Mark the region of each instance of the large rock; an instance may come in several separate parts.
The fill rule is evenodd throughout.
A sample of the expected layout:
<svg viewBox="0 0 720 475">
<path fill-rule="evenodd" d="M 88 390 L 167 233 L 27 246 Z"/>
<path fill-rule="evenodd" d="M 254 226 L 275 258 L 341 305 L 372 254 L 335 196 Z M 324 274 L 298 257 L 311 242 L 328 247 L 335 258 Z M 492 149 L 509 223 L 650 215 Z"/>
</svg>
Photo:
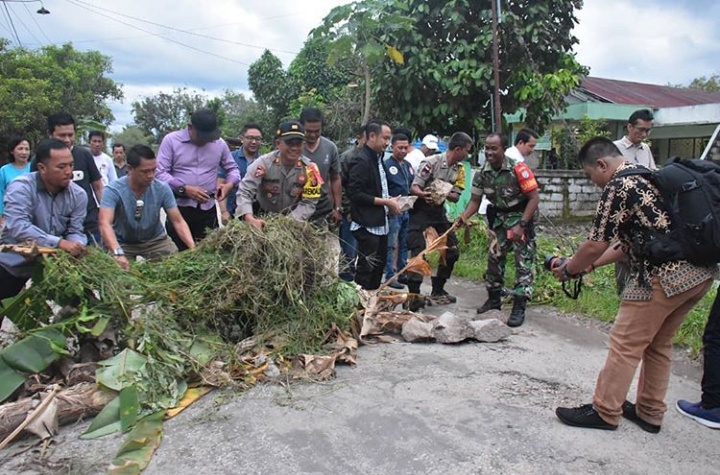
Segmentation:
<svg viewBox="0 0 720 475">
<path fill-rule="evenodd" d="M 402 337 L 409 342 L 418 342 L 433 341 L 433 323 L 421 321 L 419 318 L 414 317 L 402 324 Z"/>
<path fill-rule="evenodd" d="M 435 323 L 434 332 L 434 336 L 437 342 L 447 344 L 458 343 L 470 338 L 474 337 L 474 331 L 469 325 L 467 321 L 450 312 L 444 312 Z"/>
<path fill-rule="evenodd" d="M 509 317 L 509 313 L 504 313 L 500 310 L 490 310 L 482 314 L 478 314 L 472 317 L 472 321 L 485 320 L 491 320 L 495 319 L 500 321 L 505 324 L 506 324 Z"/>
<path fill-rule="evenodd" d="M 480 342 L 496 342 L 507 338 L 512 334 L 512 330 L 508 326 L 498 319 L 489 319 L 487 320 L 475 320 L 469 322 L 469 326 L 472 330 L 474 339 Z"/>
</svg>

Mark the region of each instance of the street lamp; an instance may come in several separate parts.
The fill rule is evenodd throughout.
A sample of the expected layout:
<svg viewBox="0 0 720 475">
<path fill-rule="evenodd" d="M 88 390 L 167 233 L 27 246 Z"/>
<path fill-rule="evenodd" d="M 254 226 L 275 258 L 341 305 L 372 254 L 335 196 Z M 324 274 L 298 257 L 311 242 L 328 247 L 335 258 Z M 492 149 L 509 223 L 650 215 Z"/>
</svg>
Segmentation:
<svg viewBox="0 0 720 475">
<path fill-rule="evenodd" d="M 42 3 L 41 4 L 41 8 L 37 10 L 37 12 L 35 13 L 42 15 L 46 15 L 50 14 L 50 11 L 46 9 Z"/>
</svg>

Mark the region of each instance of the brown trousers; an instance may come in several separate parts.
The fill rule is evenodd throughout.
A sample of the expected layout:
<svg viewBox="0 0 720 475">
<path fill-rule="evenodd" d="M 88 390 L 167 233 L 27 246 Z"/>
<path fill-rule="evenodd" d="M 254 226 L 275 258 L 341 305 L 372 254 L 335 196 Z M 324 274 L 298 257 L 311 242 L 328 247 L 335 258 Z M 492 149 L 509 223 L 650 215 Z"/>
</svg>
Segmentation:
<svg viewBox="0 0 720 475">
<path fill-rule="evenodd" d="M 627 396 L 638 364 L 643 361 L 637 389 L 636 410 L 639 417 L 649 423 L 660 425 L 667 408 L 664 401 L 669 381 L 673 338 L 676 331 L 692 308 L 709 290 L 713 281 L 710 279 L 680 294 L 667 298 L 655 277 L 652 284 L 652 296 L 650 301 L 622 301 L 614 324 L 610 332 L 609 351 L 606 361 L 598 377 L 593 398 L 593 405 L 603 419 L 610 424 L 618 424 L 622 415 L 622 405 Z"/>
</svg>

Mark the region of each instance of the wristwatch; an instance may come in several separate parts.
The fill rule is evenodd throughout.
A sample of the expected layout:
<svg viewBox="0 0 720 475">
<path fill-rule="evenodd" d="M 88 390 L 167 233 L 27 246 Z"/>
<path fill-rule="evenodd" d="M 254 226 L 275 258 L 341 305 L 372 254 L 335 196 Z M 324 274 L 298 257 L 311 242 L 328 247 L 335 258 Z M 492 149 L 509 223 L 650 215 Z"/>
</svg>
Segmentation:
<svg viewBox="0 0 720 475">
<path fill-rule="evenodd" d="M 180 186 L 176 188 L 176 193 L 177 195 L 182 197 L 186 196 L 186 190 L 184 185 L 180 185 Z"/>
<path fill-rule="evenodd" d="M 524 220 L 521 219 L 518 223 L 518 225 L 522 228 L 526 228 L 528 223 Z"/>
<path fill-rule="evenodd" d="M 116 257 L 125 255 L 124 250 L 121 248 L 117 248 L 112 251 L 113 256 L 117 256 Z"/>
</svg>

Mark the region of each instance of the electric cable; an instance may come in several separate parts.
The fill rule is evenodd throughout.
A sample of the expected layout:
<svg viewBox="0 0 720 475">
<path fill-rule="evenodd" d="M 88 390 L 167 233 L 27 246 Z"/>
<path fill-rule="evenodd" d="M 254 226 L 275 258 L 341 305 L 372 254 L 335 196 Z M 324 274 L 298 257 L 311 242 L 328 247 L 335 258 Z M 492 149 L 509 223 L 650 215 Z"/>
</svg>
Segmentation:
<svg viewBox="0 0 720 475">
<path fill-rule="evenodd" d="M 32 13 L 26 4 L 26 2 L 22 2 L 25 9 L 37 27 L 43 37 L 44 37 L 47 42 L 47 44 L 52 44 L 52 41 L 47 35 L 40 24 L 35 17 L 36 15 Z"/>
<path fill-rule="evenodd" d="M 22 43 L 20 39 L 9 11 L 7 4 L 4 0 L 3 3 L 2 1 L 3 5 L 5 11 L 6 17 L 11 27 L 14 34 L 19 47 L 23 47 Z"/>
<path fill-rule="evenodd" d="M 137 26 L 124 21 L 94 10 L 90 7 L 78 3 L 74 0 L 65 0 L 69 3 L 77 7 L 122 24 L 129 27 L 152 35 L 167 41 L 204 54 L 231 62 L 246 66 L 250 66 L 250 64 L 245 62 L 219 55 L 181 42 L 161 35 L 162 34 L 154 34 Z"/>
</svg>

